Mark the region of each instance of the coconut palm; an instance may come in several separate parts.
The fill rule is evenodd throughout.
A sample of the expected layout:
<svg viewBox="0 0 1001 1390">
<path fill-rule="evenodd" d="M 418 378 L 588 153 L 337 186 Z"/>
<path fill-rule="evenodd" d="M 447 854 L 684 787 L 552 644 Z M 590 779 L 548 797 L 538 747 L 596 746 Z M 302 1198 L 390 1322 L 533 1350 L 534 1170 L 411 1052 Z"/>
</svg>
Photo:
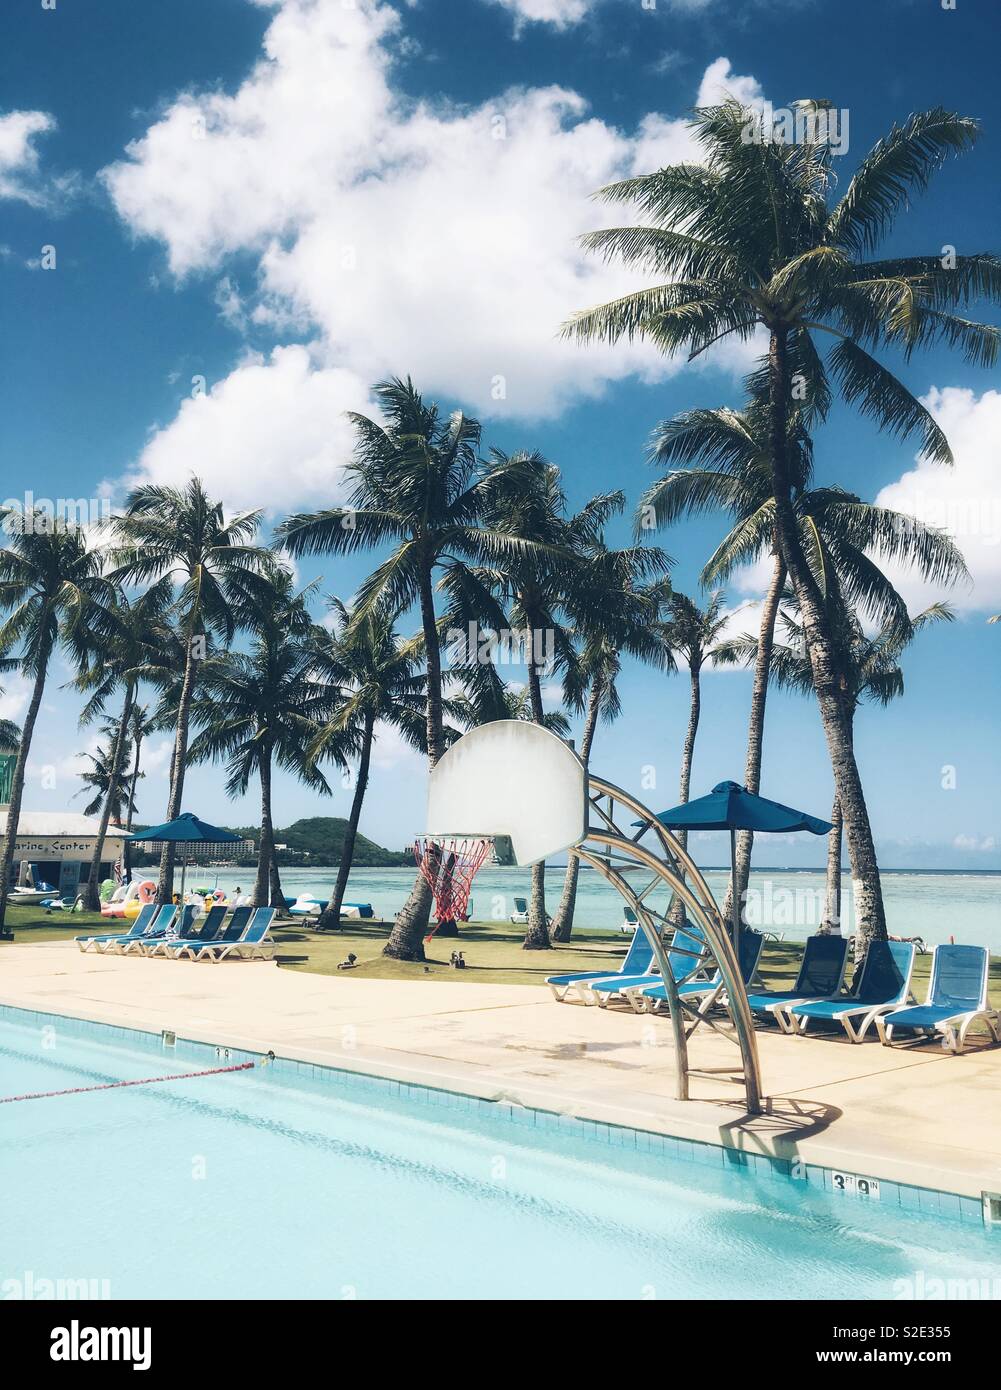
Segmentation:
<svg viewBox="0 0 1001 1390">
<path fill-rule="evenodd" d="M 761 115 L 732 100 L 695 111 L 691 125 L 704 162 L 672 166 L 612 185 L 602 195 L 607 201 L 633 204 L 649 223 L 599 230 L 583 239 L 588 249 L 660 275 L 662 282 L 577 315 L 565 331 L 582 341 L 645 337 L 669 353 L 686 348 L 693 357 L 730 336 L 748 340 L 763 329 L 769 345 L 755 385 L 768 401 L 769 458 L 779 547 L 802 613 L 814 682 L 839 795 L 857 892 L 862 943 L 885 936 L 885 916 L 873 837 L 845 711 L 837 696 L 833 644 L 822 597 L 802 547 L 794 502 L 795 474 L 789 447 L 789 415 L 801 399 L 822 419 L 831 398 L 830 372 L 845 399 L 893 435 L 919 435 L 924 455 L 946 464 L 952 460 L 948 442 L 929 411 L 872 352 L 897 348 L 907 357 L 919 346 L 944 342 L 981 366 L 997 361 L 1000 332 L 952 312 L 973 298 L 1001 296 L 1001 260 L 991 254 L 873 258 L 874 252 L 914 193 L 922 191 L 949 154 L 969 149 L 979 134 L 978 122 L 938 108 L 913 115 L 877 142 L 834 203 L 828 200 L 834 177 L 822 103 L 801 102 L 798 110 L 808 125 L 804 139 L 789 144 L 772 138 Z M 814 338 L 835 339 L 825 361 Z"/>
<path fill-rule="evenodd" d="M 260 780 L 261 824 L 254 902 L 284 908 L 286 904 L 277 875 L 272 812 L 272 777 L 275 764 L 312 789 L 329 795 L 329 783 L 306 751 L 333 710 L 337 693 L 315 674 L 317 632 L 307 610 L 307 591 L 297 592 L 290 572 L 276 566 L 266 585 L 238 595 L 233 612 L 250 636 L 248 652 L 224 652 L 204 662 L 199 691 L 191 705 L 191 720 L 199 729 L 188 750 L 188 762 L 225 759 L 227 766 L 226 792 L 232 797 L 245 795 L 253 778 Z"/>
<path fill-rule="evenodd" d="M 478 688 L 450 698 L 446 703 L 447 713 L 465 730 L 498 720 L 519 720 L 535 722 L 530 694 L 527 687 L 514 688 L 506 686 L 500 681 L 498 690 Z M 562 710 L 548 710 L 543 713 L 542 726 L 565 740 L 571 735 L 571 722 Z"/>
<path fill-rule="evenodd" d="M 0 722 L 0 753 L 11 754 L 17 751 L 21 737 L 21 727 L 13 721 L 3 718 Z"/>
<path fill-rule="evenodd" d="M 208 639 L 213 633 L 231 642 L 237 626 L 236 607 L 246 596 L 261 589 L 273 567 L 273 556 L 252 544 L 257 533 L 260 511 L 242 513 L 227 522 L 221 505 L 209 498 L 200 479 L 192 477 L 184 488 L 145 484 L 129 494 L 124 514 L 115 519 L 112 560 L 120 584 L 149 584 L 167 576 L 178 585 L 174 607 L 183 654 L 183 668 L 176 706 L 176 721 L 166 821 L 174 820 L 181 812 L 188 741 L 190 713 L 200 665 L 208 656 Z M 159 892 L 162 901 L 172 898 L 176 845 L 165 843 L 160 861 Z"/>
<path fill-rule="evenodd" d="M 356 436 L 355 454 L 344 470 L 349 488 L 348 505 L 288 517 L 278 529 L 279 540 L 294 555 L 354 552 L 394 542 L 394 548 L 360 587 L 353 613 L 358 620 L 382 601 L 399 613 L 416 603 L 419 607 L 427 673 L 427 755 L 432 768 L 445 750 L 440 638 L 435 609 L 435 577 L 441 566 L 496 560 L 531 545 L 489 530 L 481 521 L 485 504 L 485 472 L 478 459 L 481 425 L 457 411 L 446 418 L 435 403 L 426 404 L 411 381 L 392 379 L 373 388 L 384 419 L 377 421 L 352 413 Z M 431 908 L 431 890 L 418 874 L 409 899 L 398 916 L 383 954 L 403 960 L 424 961 L 423 941 Z"/>
<path fill-rule="evenodd" d="M 8 665 L 15 659 L 20 669 L 32 679 L 32 690 L 23 725 L 11 784 L 0 876 L 0 928 L 4 921 L 23 792 L 26 767 L 52 655 L 59 646 L 78 667 L 87 661 L 88 632 L 102 631 L 110 587 L 102 577 L 100 555 L 88 547 L 80 529 L 67 525 L 54 526 L 44 512 L 27 516 L 6 508 L 0 510 L 0 522 L 7 530 L 7 545 L 0 549 L 0 608 L 7 613 L 0 627 L 0 651 Z"/>
<path fill-rule="evenodd" d="M 748 791 L 759 792 L 771 646 L 786 570 L 776 530 L 770 466 L 767 412 L 764 401 L 753 399 L 742 413 L 727 409 L 686 411 L 661 425 L 653 436 L 653 461 L 672 466 L 641 498 L 637 518 L 639 527 L 666 526 L 684 517 L 721 510 L 730 514 L 734 523 L 701 572 L 704 587 L 727 583 L 738 568 L 767 558 L 771 572 L 762 607 L 754 664 L 744 781 Z M 908 626 L 907 607 L 880 565 L 912 565 L 924 581 L 945 586 L 969 575 L 959 550 L 948 536 L 903 513 L 874 505 L 838 488 L 813 486 L 813 444 L 806 427 L 809 412 L 794 411 L 788 416 L 788 449 L 794 480 L 793 497 L 802 548 L 821 593 L 827 594 L 829 575 L 836 574 L 840 592 L 873 622 Z M 741 831 L 736 842 L 736 890 L 742 902 L 748 886 L 753 832 Z M 723 916 L 729 921 L 731 903 L 727 900 Z"/>
<path fill-rule="evenodd" d="M 563 682 L 568 703 L 584 717 L 579 751 L 586 779 L 599 720 L 611 724 L 621 712 L 617 683 L 623 651 L 666 669 L 674 669 L 674 656 L 663 642 L 656 618 L 671 587 L 664 575 L 671 561 L 658 547 L 607 548 L 600 535 L 575 545 L 583 562 L 580 576 L 567 596 L 567 607 L 572 619 L 578 653 Z M 551 927 L 552 940 L 563 943 L 571 939 L 579 875 L 579 860 L 570 855 L 561 896 Z"/>
<path fill-rule="evenodd" d="M 701 676 L 706 663 L 715 664 L 721 644 L 719 638 L 729 622 L 729 615 L 724 612 L 724 595 L 722 591 L 712 593 L 705 607 L 701 609 L 697 602 L 678 590 L 670 590 L 663 599 L 663 616 L 659 625 L 659 635 L 665 651 L 665 659 L 680 657 L 688 670 L 690 687 L 689 716 L 683 748 L 679 782 L 679 804 L 688 803 L 694 750 L 701 715 Z M 687 847 L 687 831 L 681 830 L 674 833 L 683 847 Z"/>
<path fill-rule="evenodd" d="M 380 726 L 398 730 L 406 742 L 419 751 L 426 752 L 426 678 L 419 666 L 421 654 L 412 643 L 403 644 L 395 631 L 395 613 L 382 601 L 357 618 L 337 597 L 328 601 L 334 627 L 317 642 L 314 659 L 317 672 L 338 691 L 338 705 L 309 745 L 308 755 L 313 761 L 333 756 L 343 764 L 349 753 L 357 753 L 357 768 L 353 775 L 353 796 L 334 889 L 317 925 L 318 930 L 335 929 L 340 925 L 341 909 L 351 868 L 361 813 L 369 779 L 372 752 Z"/>
<path fill-rule="evenodd" d="M 108 632 L 95 634 L 87 663 L 74 682 L 76 689 L 90 693 L 79 720 L 82 728 L 104 713 L 108 702 L 119 687 L 124 691 L 121 713 L 113 724 L 113 739 L 106 762 L 107 784 L 104 802 L 90 805 L 101 813 L 85 892 L 87 909 L 100 910 L 99 871 L 110 819 L 118 821 L 123 800 L 122 774 L 129 757 L 129 726 L 139 684 L 159 661 L 168 636 L 165 618 L 173 596 L 170 579 L 165 577 L 131 600 L 122 589 L 115 592 L 107 607 Z"/>
<path fill-rule="evenodd" d="M 110 807 L 110 818 L 120 825 L 125 816 L 134 814 L 135 808 L 130 789 L 121 777 L 120 765 L 116 768 L 116 754 L 125 762 L 131 757 L 132 749 L 128 740 L 121 742 L 119 736 L 119 719 L 106 722 L 105 731 L 108 741 L 103 745 L 98 745 L 94 752 L 83 755 L 90 765 L 78 774 L 83 785 L 74 795 L 90 794 L 91 798 L 84 807 L 84 815 L 95 815 L 103 811 L 106 805 Z M 91 877 L 96 879 L 97 873 L 92 866 Z"/>
<path fill-rule="evenodd" d="M 862 703 L 887 704 L 904 694 L 904 677 L 899 663 L 902 653 L 918 631 L 936 622 L 952 622 L 955 616 L 949 605 L 940 602 L 930 606 L 903 624 L 895 619 L 884 622 L 874 635 L 867 635 L 861 616 L 839 594 L 831 599 L 831 628 L 835 635 L 839 676 L 838 685 L 853 737 L 856 712 Z M 772 644 L 770 662 L 772 679 L 781 687 L 813 695 L 812 670 L 806 648 L 803 626 L 795 612 L 795 595 L 785 594 L 788 606 L 781 611 L 785 642 Z M 840 931 L 843 818 L 836 793 L 831 814 L 832 827 L 828 837 L 828 857 L 823 930 Z M 732 659 L 752 663 L 758 656 L 759 642 L 749 634 L 730 642 Z"/>
</svg>

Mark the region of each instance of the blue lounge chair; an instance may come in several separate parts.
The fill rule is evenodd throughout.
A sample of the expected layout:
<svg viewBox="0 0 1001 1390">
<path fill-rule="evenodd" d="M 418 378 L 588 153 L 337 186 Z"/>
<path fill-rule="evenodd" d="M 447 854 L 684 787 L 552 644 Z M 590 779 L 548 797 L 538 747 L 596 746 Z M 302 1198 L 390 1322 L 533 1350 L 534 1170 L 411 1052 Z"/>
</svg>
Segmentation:
<svg viewBox="0 0 1001 1390">
<path fill-rule="evenodd" d="M 794 988 L 787 991 L 762 991 L 748 995 L 748 1001 L 752 1014 L 765 1015 L 777 1022 L 784 1031 L 788 1031 L 785 1010 L 791 1004 L 837 998 L 842 988 L 848 957 L 848 940 L 839 935 L 817 934 L 808 937 Z"/>
<path fill-rule="evenodd" d="M 639 992 L 642 987 L 659 984 L 661 977 L 659 971 L 653 970 L 634 976 L 623 974 L 583 982 L 588 1002 L 595 1002 L 601 1007 L 606 1007 L 616 997 L 623 997 L 637 1013 L 645 1010 L 639 999 Z M 704 939 L 687 931 L 677 930 L 667 954 L 669 966 L 677 983 L 688 980 L 701 969 L 705 953 Z"/>
<path fill-rule="evenodd" d="M 203 943 L 214 939 L 221 934 L 228 909 L 224 903 L 212 907 L 201 922 L 195 925 L 193 908 L 190 916 L 181 924 L 177 934 L 160 938 L 153 942 L 139 943 L 137 947 L 142 954 L 149 957 L 161 955 L 169 955 L 181 945 L 193 942 Z"/>
<path fill-rule="evenodd" d="M 195 909 L 193 905 L 186 905 L 180 908 L 172 905 L 164 908 L 152 927 L 143 937 L 122 943 L 120 950 L 122 954 L 146 956 L 154 946 L 164 941 L 176 938 L 190 930 L 194 920 Z"/>
<path fill-rule="evenodd" d="M 636 975 L 649 970 L 653 955 L 653 951 L 644 931 L 638 925 L 619 971 L 620 975 Z M 581 986 L 591 980 L 608 977 L 608 971 L 597 971 L 569 973 L 548 977 L 546 982 L 557 1002 L 562 1002 L 571 989 L 583 999 Z M 583 1002 L 590 1002 L 584 998 Z"/>
<path fill-rule="evenodd" d="M 862 1043 L 871 1024 L 883 1013 L 888 1013 L 906 1004 L 910 996 L 910 981 L 915 954 L 914 943 L 874 941 L 870 945 L 857 979 L 853 980 L 851 993 L 840 999 L 800 1003 L 784 1010 L 787 1030 L 805 1033 L 811 1020 L 840 1023 L 852 1043 Z"/>
<path fill-rule="evenodd" d="M 75 940 L 80 950 L 84 952 L 90 949 L 99 949 L 99 943 L 113 940 L 118 941 L 132 939 L 142 936 L 153 921 L 158 909 L 158 904 L 152 903 L 141 907 L 140 912 L 134 920 L 128 932 L 107 933 L 99 935 L 91 935 L 77 936 Z"/>
<path fill-rule="evenodd" d="M 256 909 L 244 933 L 238 939 L 207 944 L 200 949 L 195 958 L 200 959 L 207 958 L 217 964 L 232 953 L 242 959 L 270 959 L 274 956 L 275 944 L 267 935 L 277 910 L 268 906 Z"/>
<path fill-rule="evenodd" d="M 120 954 L 130 952 L 135 949 L 139 942 L 164 935 L 169 929 L 177 914 L 177 908 L 172 904 L 158 906 L 155 916 L 140 936 L 127 935 L 117 939 L 111 938 L 98 945 L 99 952 L 104 953 Z"/>
<path fill-rule="evenodd" d="M 967 1032 L 974 1022 L 984 1023 L 995 1042 L 1001 1041 L 1001 1018 L 989 1002 L 989 953 L 985 947 L 945 944 L 935 946 L 928 997 L 924 1004 L 901 1008 L 877 1017 L 875 1021 L 882 1044 L 892 1046 L 895 1030 L 903 1029 L 920 1037 L 941 1033 L 943 1046 L 957 1055 L 963 1051 Z"/>
<path fill-rule="evenodd" d="M 717 969 L 711 978 L 684 982 L 678 986 L 678 995 L 684 1001 L 703 1000 L 700 1011 L 705 1012 L 713 1006 L 725 988 L 721 972 Z M 764 940 L 763 934 L 744 928 L 740 934 L 740 968 L 745 986 L 753 979 L 757 971 Z M 663 983 L 630 989 L 628 996 L 635 1009 L 651 1012 L 667 1001 L 667 992 Z"/>
<path fill-rule="evenodd" d="M 203 947 L 238 941 L 245 932 L 254 912 L 253 906 L 234 908 L 228 924 L 209 941 L 203 938 L 201 934 L 190 931 L 183 936 L 175 937 L 160 954 L 175 959 L 187 958 L 196 959 L 198 951 Z"/>
</svg>

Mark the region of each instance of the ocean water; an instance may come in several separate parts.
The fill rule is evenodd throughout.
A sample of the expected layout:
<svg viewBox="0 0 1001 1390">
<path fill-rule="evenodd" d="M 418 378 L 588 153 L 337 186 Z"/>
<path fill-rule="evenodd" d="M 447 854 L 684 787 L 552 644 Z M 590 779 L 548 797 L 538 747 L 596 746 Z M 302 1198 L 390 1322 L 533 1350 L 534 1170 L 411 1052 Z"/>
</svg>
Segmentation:
<svg viewBox="0 0 1001 1390">
<path fill-rule="evenodd" d="M 977 1281 L 977 1288 L 1001 1289 L 1001 1237 L 975 1221 L 951 1220 L 887 1200 L 869 1202 L 780 1174 L 725 1164 L 723 1151 L 708 1146 L 698 1161 L 657 1150 L 640 1136 L 621 1148 L 560 1128 L 515 1123 L 504 1107 L 446 1108 L 394 1089 L 335 1076 L 304 1078 L 281 1065 L 213 1075 L 190 1075 L 236 1060 L 188 1043 L 172 1048 L 45 1015 L 25 1015 L 25 1022 L 0 1021 L 0 1097 L 70 1090 L 76 1093 L 6 1103 L 0 1137 L 0 1185 L 8 1195 L 0 1236 L 0 1297 L 33 1297 L 48 1279 L 86 1288 L 91 1297 L 131 1298 L 588 1299 L 887 1299 L 946 1280 Z M 185 1079 L 101 1090 L 77 1089 L 182 1073 Z"/>
<path fill-rule="evenodd" d="M 919 872 L 884 872 L 883 885 L 889 932 L 900 936 L 920 935 L 930 944 L 946 942 L 953 936 L 959 942 L 986 945 L 1001 954 L 1001 873 Z M 803 939 L 819 925 L 823 911 L 825 878 L 822 871 L 759 870 L 752 873 L 747 908 L 748 923 L 784 932 L 788 939 Z M 487 867 L 480 871 L 473 885 L 473 918 L 506 922 L 514 908 L 513 897 L 527 895 L 530 884 L 528 869 Z M 413 881 L 412 869 L 367 869 L 354 870 L 349 879 L 347 901 L 371 902 L 378 916 L 390 920 L 404 904 Z M 615 929 L 623 922 L 622 900 L 594 870 L 581 869 L 575 923 L 582 928 Z M 328 899 L 336 875 L 333 869 L 285 869 L 282 874 L 283 887 L 290 899 L 301 892 Z M 547 906 L 552 913 L 562 890 L 564 868 L 550 867 L 546 872 Z M 229 891 L 239 882 L 246 892 L 251 882 L 244 871 L 223 868 L 218 875 L 219 885 Z M 723 870 L 709 870 L 705 877 L 721 905 L 724 899 L 729 875 Z M 850 927 L 851 881 L 846 875 L 842 882 L 846 930 Z M 216 870 L 189 870 L 188 882 L 215 882 Z M 633 882 L 646 883 L 645 871 L 636 872 Z M 649 901 L 663 908 L 666 899 L 653 895 Z"/>
</svg>

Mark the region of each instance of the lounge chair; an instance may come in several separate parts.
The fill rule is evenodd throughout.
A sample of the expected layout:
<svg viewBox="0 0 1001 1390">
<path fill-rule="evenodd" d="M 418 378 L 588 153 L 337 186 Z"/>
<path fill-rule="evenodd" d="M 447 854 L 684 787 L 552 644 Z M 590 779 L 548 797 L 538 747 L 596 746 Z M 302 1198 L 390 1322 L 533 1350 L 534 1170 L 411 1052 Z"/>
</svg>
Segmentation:
<svg viewBox="0 0 1001 1390">
<path fill-rule="evenodd" d="M 637 926 L 625 957 L 621 964 L 619 974 L 632 976 L 649 970 L 653 955 L 653 950 L 643 929 Z M 581 987 L 588 981 L 601 978 L 608 978 L 608 971 L 597 970 L 586 972 L 575 972 L 557 975 L 547 978 L 546 982 L 557 1002 L 562 1002 L 571 990 L 585 1002 L 594 1002 L 584 999 Z"/>
<path fill-rule="evenodd" d="M 97 945 L 100 953 L 122 954 L 134 950 L 139 942 L 162 936 L 169 930 L 177 914 L 177 908 L 174 904 L 157 905 L 156 913 L 143 932 L 136 937 L 130 934 L 115 938 L 110 938 Z"/>
<path fill-rule="evenodd" d="M 190 904 L 182 907 L 167 907 L 150 930 L 144 936 L 122 944 L 120 950 L 122 954 L 145 956 L 156 946 L 184 935 L 191 930 L 194 921 L 195 907 Z"/>
<path fill-rule="evenodd" d="M 209 941 L 201 936 L 191 933 L 173 939 L 163 954 L 174 959 L 188 958 L 197 960 L 199 951 L 204 948 L 237 942 L 244 934 L 256 909 L 250 906 L 234 908 L 228 924 Z"/>
<path fill-rule="evenodd" d="M 721 973 L 718 968 L 710 979 L 702 980 L 692 980 L 680 984 L 677 991 L 680 998 L 686 1001 L 701 1000 L 700 1012 L 707 1012 L 716 1002 L 726 988 Z M 740 934 L 740 967 L 745 986 L 753 979 L 757 971 L 764 939 L 761 933 L 744 928 Z M 666 987 L 661 983 L 628 990 L 627 996 L 636 1010 L 652 1012 L 667 1001 Z"/>
<path fill-rule="evenodd" d="M 516 896 L 513 898 L 515 911 L 510 915 L 510 921 L 514 924 L 524 924 L 528 922 L 528 905 L 526 897 Z"/>
<path fill-rule="evenodd" d="M 748 995 L 748 1001 L 752 1014 L 766 1015 L 779 1024 L 783 1031 L 789 1031 L 784 1010 L 790 1005 L 810 1001 L 829 1000 L 838 997 L 842 988 L 848 957 L 848 940 L 839 935 L 815 934 L 807 939 L 795 985 L 790 991 L 762 991 Z"/>
<path fill-rule="evenodd" d="M 151 943 L 136 943 L 139 950 L 144 956 L 170 955 L 179 945 L 194 942 L 203 943 L 214 939 L 222 933 L 224 920 L 229 909 L 224 903 L 213 906 L 198 925 L 193 925 L 193 917 L 183 924 L 177 935 L 160 938 Z"/>
<path fill-rule="evenodd" d="M 644 1006 L 638 1002 L 640 988 L 660 983 L 660 971 L 652 970 L 639 975 L 631 976 L 624 974 L 585 981 L 583 987 L 587 994 L 587 1002 L 594 1002 L 605 1008 L 616 997 L 624 998 L 636 1012 L 644 1012 Z M 701 969 L 705 953 L 705 944 L 703 938 L 686 931 L 677 930 L 667 954 L 669 966 L 676 981 L 687 981 Z"/>
<path fill-rule="evenodd" d="M 79 936 L 74 939 L 82 953 L 92 949 L 99 949 L 99 943 L 113 940 L 118 941 L 132 939 L 142 936 L 151 924 L 158 910 L 158 904 L 152 903 L 141 907 L 140 911 L 126 934 L 121 932 Z"/>
<path fill-rule="evenodd" d="M 989 1004 L 989 951 L 983 946 L 944 944 L 935 947 L 928 996 L 924 1004 L 901 1008 L 876 1017 L 875 1022 L 882 1044 L 892 1046 L 895 1031 L 902 1028 L 919 1036 L 941 1034 L 943 1046 L 955 1054 L 963 1052 L 967 1031 L 976 1021 L 985 1024 L 995 1042 L 1001 1042 L 1001 1017 Z"/>
<path fill-rule="evenodd" d="M 623 921 L 620 925 L 620 931 L 624 933 L 630 932 L 634 930 L 638 924 L 638 919 L 634 910 L 628 906 L 624 908 L 624 914 Z"/>
<path fill-rule="evenodd" d="M 862 1043 L 871 1024 L 880 1016 L 906 1005 L 910 996 L 910 982 L 915 954 L 914 943 L 873 941 L 870 945 L 857 979 L 853 980 L 851 993 L 840 999 L 800 1003 L 784 1009 L 786 1031 L 805 1033 L 811 1020 L 840 1023 L 852 1043 Z"/>
<path fill-rule="evenodd" d="M 244 933 L 235 941 L 222 941 L 218 943 L 209 943 L 198 952 L 196 959 L 208 958 L 217 964 L 232 953 L 242 959 L 270 959 L 274 956 L 275 944 L 267 935 L 277 910 L 268 906 L 256 909 Z"/>
</svg>

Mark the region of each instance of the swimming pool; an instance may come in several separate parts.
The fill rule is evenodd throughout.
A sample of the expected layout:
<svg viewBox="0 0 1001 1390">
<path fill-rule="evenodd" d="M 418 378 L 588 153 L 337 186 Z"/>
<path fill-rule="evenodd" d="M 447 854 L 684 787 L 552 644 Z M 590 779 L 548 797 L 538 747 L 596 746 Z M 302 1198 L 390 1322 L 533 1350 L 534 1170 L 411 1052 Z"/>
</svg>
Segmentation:
<svg viewBox="0 0 1001 1390">
<path fill-rule="evenodd" d="M 239 1072 L 0 1105 L 0 1298 L 53 1281 L 79 1281 L 109 1297 L 434 1298 L 893 1298 L 902 1279 L 1001 1280 L 1001 1234 L 979 1225 L 974 1204 L 955 1205 L 955 1220 L 844 1196 L 763 1165 L 737 1166 L 722 1151 L 362 1077 L 282 1062 Z M 186 1042 L 165 1048 L 159 1037 L 0 1008 L 0 1097 L 237 1065 L 248 1057 Z"/>
</svg>

